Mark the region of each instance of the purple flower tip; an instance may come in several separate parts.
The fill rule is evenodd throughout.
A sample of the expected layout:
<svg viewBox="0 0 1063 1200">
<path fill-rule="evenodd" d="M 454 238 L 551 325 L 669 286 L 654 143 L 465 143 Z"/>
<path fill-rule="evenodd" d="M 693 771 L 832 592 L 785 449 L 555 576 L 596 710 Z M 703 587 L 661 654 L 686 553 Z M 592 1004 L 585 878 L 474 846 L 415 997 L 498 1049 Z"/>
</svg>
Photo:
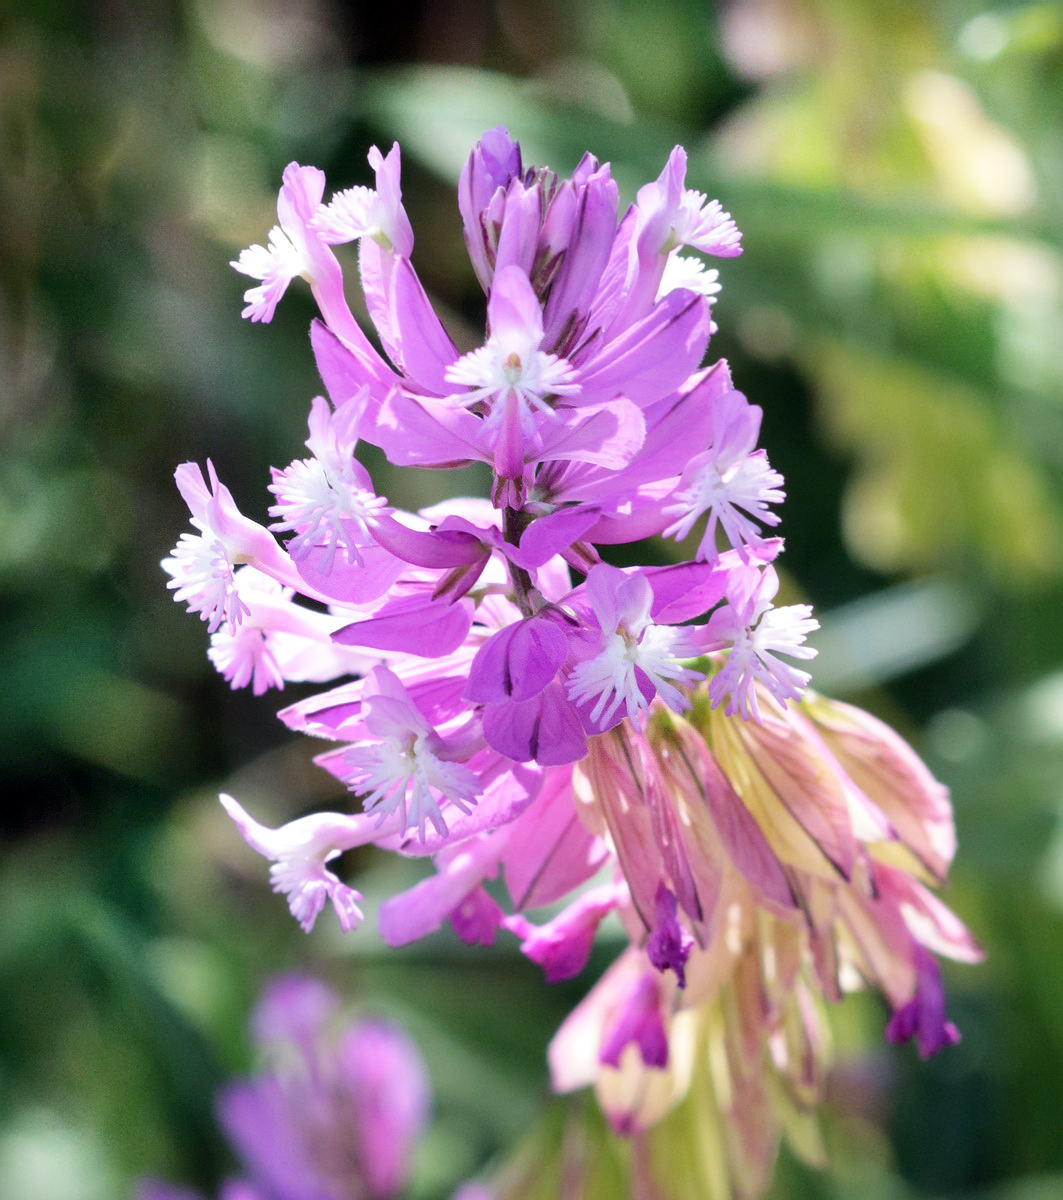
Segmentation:
<svg viewBox="0 0 1063 1200">
<path fill-rule="evenodd" d="M 674 971 L 680 988 L 686 988 L 685 967 L 695 941 L 678 923 L 678 906 L 676 897 L 662 881 L 658 886 L 656 898 L 657 908 L 657 923 L 647 943 L 647 952 L 652 965 L 662 972 L 670 969 Z"/>
<path fill-rule="evenodd" d="M 886 1037 L 894 1043 L 907 1042 L 914 1037 L 921 1057 L 927 1059 L 948 1046 L 958 1044 L 961 1038 L 958 1028 L 946 1017 L 944 989 L 939 965 L 932 955 L 921 946 L 916 944 L 917 987 L 913 997 L 894 1012 L 887 1026 Z"/>
</svg>

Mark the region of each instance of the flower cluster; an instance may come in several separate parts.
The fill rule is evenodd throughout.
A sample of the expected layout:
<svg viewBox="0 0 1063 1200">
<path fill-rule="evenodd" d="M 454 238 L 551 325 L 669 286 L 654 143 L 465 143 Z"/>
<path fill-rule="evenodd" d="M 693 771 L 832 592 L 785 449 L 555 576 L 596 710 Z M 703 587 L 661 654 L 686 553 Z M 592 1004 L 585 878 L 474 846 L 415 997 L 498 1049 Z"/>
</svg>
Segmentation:
<svg viewBox="0 0 1063 1200">
<path fill-rule="evenodd" d="M 229 1082 L 217 1096 L 218 1119 L 244 1167 L 247 1175 L 224 1184 L 220 1200 L 383 1200 L 400 1195 L 408 1182 L 414 1150 L 427 1124 L 430 1096 L 428 1078 L 419 1053 L 407 1035 L 392 1024 L 373 1019 L 335 1025 L 340 1001 L 328 987 L 314 978 L 292 975 L 273 978 L 261 997 L 251 1022 L 255 1043 L 269 1065 L 254 1076 Z M 136 1200 L 202 1200 L 197 1194 L 153 1179 L 140 1183 Z"/>
<path fill-rule="evenodd" d="M 617 1129 L 644 1129 L 688 1093 L 695 1064 L 708 1062 L 735 1180 L 755 1183 L 773 1157 L 778 1128 L 812 1111 L 826 1052 L 818 1001 L 870 983 L 894 1008 L 888 1032 L 930 1053 L 958 1036 L 946 1017 L 935 953 L 973 959 L 978 948 L 925 885 L 943 880 L 954 849 L 949 799 L 906 745 L 866 714 L 805 694 L 813 619 L 808 605 L 774 606 L 782 480 L 758 445 L 762 412 L 735 389 L 725 361 L 705 364 L 719 282 L 697 255 L 738 256 L 741 234 L 720 204 L 685 186 L 686 156 L 680 147 L 622 216 L 609 167 L 586 155 L 568 180 L 523 164 L 519 147 L 500 127 L 483 135 L 460 176 L 459 205 L 472 266 L 487 295 L 484 344 L 461 351 L 436 315 L 412 265 L 413 234 L 401 201 L 399 147 L 369 153 L 376 184 L 325 196 L 322 172 L 292 163 L 284 173 L 277 228 L 232 265 L 253 279 L 243 316 L 266 323 L 295 276 L 308 280 L 320 310 L 310 338 L 328 397 L 312 401 L 307 456 L 273 472 L 269 530 L 243 516 L 213 470 L 185 463 L 176 474 L 195 526 L 164 563 L 177 598 L 209 624 L 212 660 L 234 687 L 281 688 L 287 680 L 331 685 L 279 714 L 290 728 L 334 743 L 316 760 L 360 800 L 362 812 L 313 814 L 274 831 L 259 824 L 230 796 L 222 802 L 307 931 L 329 900 L 346 930 L 360 923 L 360 896 L 325 866 L 345 849 L 371 842 L 406 855 L 434 856 L 435 874 L 381 906 L 380 929 L 393 945 L 424 937 L 448 920 L 466 941 L 489 943 L 502 928 L 556 981 L 582 970 L 600 921 L 614 913 L 631 944 L 558 1036 L 550 1055 L 559 1090 L 594 1082 Z M 490 467 L 491 494 L 404 513 L 379 494 L 356 454 L 359 442 L 375 444 L 396 467 Z M 684 541 L 700 528 L 692 558 L 667 566 L 616 567 L 601 550 L 655 536 Z M 361 283 L 383 355 L 351 316 L 335 245 L 358 240 Z M 568 901 L 542 926 L 526 912 Z M 502 874 L 510 912 L 490 882 Z"/>
</svg>

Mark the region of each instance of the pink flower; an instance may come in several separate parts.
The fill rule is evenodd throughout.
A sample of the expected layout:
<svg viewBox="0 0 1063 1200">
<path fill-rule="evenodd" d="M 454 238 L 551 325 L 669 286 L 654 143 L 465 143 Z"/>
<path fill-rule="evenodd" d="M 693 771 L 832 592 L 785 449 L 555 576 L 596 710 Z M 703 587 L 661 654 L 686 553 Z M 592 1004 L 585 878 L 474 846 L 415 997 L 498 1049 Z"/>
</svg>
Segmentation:
<svg viewBox="0 0 1063 1200">
<path fill-rule="evenodd" d="M 269 1066 L 252 1077 L 230 1081 L 218 1095 L 218 1113 L 223 1128 L 264 1200 L 318 1200 L 324 1196 L 366 1194 L 383 1199 L 400 1194 L 408 1178 L 413 1151 L 427 1124 L 430 1095 L 426 1069 L 414 1044 L 398 1026 L 371 1018 L 348 1023 L 334 1035 L 326 1021 L 339 1007 L 339 1000 L 314 978 L 286 975 L 272 980 L 252 1021 L 261 1033 L 266 1024 L 262 1007 L 276 1008 L 280 995 L 299 1012 L 317 1017 L 287 1031 L 271 1019 L 267 1037 L 258 1040 Z"/>
<path fill-rule="evenodd" d="M 192 513 L 191 522 L 199 534 L 182 534 L 170 558 L 163 560 L 162 566 L 172 577 L 167 587 L 175 589 L 174 600 L 187 603 L 187 611 L 199 613 L 212 633 L 225 621 L 233 634 L 248 610 L 236 589 L 235 570 L 241 564 L 251 564 L 275 578 L 287 582 L 295 575 L 286 557 L 266 529 L 241 515 L 230 493 L 219 481 L 212 463 L 207 461 L 209 488 L 198 465 L 190 463 L 182 464 L 175 473 L 176 483 Z"/>
<path fill-rule="evenodd" d="M 691 458 L 681 474 L 680 486 L 664 509 L 665 514 L 677 518 L 662 533 L 679 539 L 687 537 L 699 517 L 707 513 L 709 518 L 697 551 L 697 558 L 712 560 L 717 557 L 716 530 L 719 524 L 733 547 L 757 547 L 762 541 L 758 521 L 775 527 L 781 518 L 766 506 L 782 502 L 786 495 L 780 490 L 784 478 L 769 467 L 764 451 L 754 450 L 760 428 L 761 410 L 747 403 L 740 393 L 729 390 L 721 396 L 713 410 L 712 444 L 709 449 Z"/>
<path fill-rule="evenodd" d="M 400 177 L 400 148 L 395 142 L 385 159 L 374 145 L 367 157 L 376 174 L 376 188 L 356 187 L 337 193 L 328 204 L 315 209 L 310 225 L 327 244 L 345 243 L 367 237 L 407 259 L 413 250 L 413 232 L 401 200 Z"/>
<path fill-rule="evenodd" d="M 332 813 L 322 813 L 297 819 L 275 830 L 262 825 L 249 816 L 239 803 L 230 796 L 221 794 L 221 803 L 249 845 L 273 863 L 270 874 L 273 890 L 287 895 L 291 913 L 308 934 L 327 901 L 331 901 L 342 928 L 346 931 L 357 928 L 364 918 L 358 903 L 363 899 L 359 893 L 341 882 L 325 865 L 343 851 L 371 840 L 371 833 L 365 818 L 347 817 Z"/>
<path fill-rule="evenodd" d="M 229 264 L 242 273 L 262 281 L 259 286 L 249 289 L 244 296 L 246 306 L 241 315 L 255 321 L 268 322 L 272 320 L 277 305 L 292 280 L 301 276 L 313 282 L 322 270 L 322 262 L 309 227 L 321 203 L 325 184 L 324 174 L 316 168 L 301 166 L 293 162 L 284 171 L 284 181 L 278 203 L 280 223 L 270 231 L 267 248 L 256 244 L 241 252 L 239 259 Z"/>
<path fill-rule="evenodd" d="M 730 646 L 727 661 L 710 683 L 709 693 L 714 703 L 719 704 L 729 695 L 728 711 L 758 720 L 759 714 L 754 683 L 758 681 L 779 701 L 799 698 L 810 677 L 807 672 L 794 668 L 779 658 L 780 654 L 803 660 L 811 659 L 817 652 L 804 644 L 807 635 L 819 627 L 807 604 L 775 608 L 771 602 L 778 589 L 778 575 L 772 565 L 760 570 L 751 566 L 736 571 L 728 588 L 728 603 L 711 616 L 706 635 L 717 644 Z"/>
<path fill-rule="evenodd" d="M 360 723 L 368 737 L 350 747 L 344 756 L 345 779 L 351 789 L 364 793 L 363 808 L 381 821 L 396 816 L 400 833 L 415 827 L 423 843 L 427 821 L 445 838 L 448 830 L 440 806 L 444 801 L 466 813 L 481 792 L 481 784 L 471 769 L 450 757 L 456 751 L 430 725 L 395 674 L 382 666 L 373 669 Z"/>
<path fill-rule="evenodd" d="M 466 386 L 470 390 L 453 395 L 464 407 L 483 401 L 489 402 L 488 424 L 500 425 L 511 403 L 517 412 L 519 425 L 529 436 L 534 430 L 531 420 L 536 411 L 552 417 L 554 411 L 547 398 L 569 396 L 579 391 L 571 365 L 564 359 L 541 350 L 544 335 L 542 311 L 526 274 L 517 265 L 510 265 L 495 273 L 488 303 L 488 321 L 491 332 L 485 345 L 459 358 L 444 374 L 448 382 Z"/>
<path fill-rule="evenodd" d="M 369 524 L 387 510 L 387 501 L 375 494 L 367 471 L 354 457 L 357 441 L 357 425 L 363 407 L 353 399 L 333 415 L 325 399 L 317 397 L 312 404 L 308 445 L 314 457 L 295 461 L 283 471 L 274 471 L 270 489 L 279 501 L 269 509 L 272 516 L 282 518 L 270 527 L 277 532 L 292 531 L 295 535 L 288 544 L 289 553 L 297 560 L 306 558 L 314 548 L 324 552 L 317 566 L 325 575 L 330 573 L 337 549 L 343 547 L 347 563 L 360 567 L 365 564 L 361 549 L 374 544 Z M 388 578 L 382 591 L 394 580 Z"/>
<path fill-rule="evenodd" d="M 634 720 L 657 694 L 677 711 L 689 707 L 689 701 L 676 685 L 697 683 L 699 673 L 682 665 L 682 659 L 697 657 L 698 648 L 684 628 L 655 623 L 651 618 L 654 596 L 649 580 L 639 574 L 629 575 L 602 563 L 589 573 L 585 590 L 599 629 L 599 637 L 591 642 L 591 653 L 573 668 L 566 689 L 573 702 L 587 709 L 584 719 L 589 732 L 603 732 L 625 716 Z"/>
</svg>

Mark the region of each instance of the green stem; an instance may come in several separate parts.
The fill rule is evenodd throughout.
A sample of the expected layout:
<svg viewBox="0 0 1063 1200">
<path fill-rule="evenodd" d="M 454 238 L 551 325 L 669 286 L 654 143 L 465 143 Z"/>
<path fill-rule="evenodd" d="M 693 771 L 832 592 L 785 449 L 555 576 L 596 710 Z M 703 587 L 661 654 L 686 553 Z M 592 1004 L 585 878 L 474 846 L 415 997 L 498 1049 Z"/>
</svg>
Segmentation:
<svg viewBox="0 0 1063 1200">
<path fill-rule="evenodd" d="M 515 600 L 525 618 L 533 617 L 537 610 L 536 598 L 538 594 L 527 571 L 510 561 L 508 567 L 513 586 Z M 523 510 L 517 510 L 507 506 L 503 511 L 503 537 L 510 545 L 518 546 L 521 535 L 531 522 L 531 518 Z"/>
</svg>

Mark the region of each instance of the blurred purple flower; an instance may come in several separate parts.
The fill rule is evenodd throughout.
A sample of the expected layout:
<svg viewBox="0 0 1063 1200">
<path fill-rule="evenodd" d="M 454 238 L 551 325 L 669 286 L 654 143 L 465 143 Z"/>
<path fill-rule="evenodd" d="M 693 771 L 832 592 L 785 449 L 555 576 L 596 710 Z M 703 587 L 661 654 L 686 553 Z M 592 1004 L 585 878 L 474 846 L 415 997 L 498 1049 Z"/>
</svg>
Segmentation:
<svg viewBox="0 0 1063 1200">
<path fill-rule="evenodd" d="M 322 981 L 299 975 L 286 975 L 269 982 L 251 1019 L 255 1038 L 268 1062 L 264 1069 L 251 1077 L 230 1081 L 217 1096 L 220 1122 L 248 1177 L 225 1184 L 218 1200 L 386 1200 L 401 1193 L 408 1180 L 417 1144 L 427 1124 L 431 1091 L 423 1062 L 412 1040 L 397 1026 L 374 1018 L 335 1027 L 339 999 Z M 199 1193 L 146 1179 L 137 1186 L 136 1200 L 203 1200 Z"/>
</svg>

